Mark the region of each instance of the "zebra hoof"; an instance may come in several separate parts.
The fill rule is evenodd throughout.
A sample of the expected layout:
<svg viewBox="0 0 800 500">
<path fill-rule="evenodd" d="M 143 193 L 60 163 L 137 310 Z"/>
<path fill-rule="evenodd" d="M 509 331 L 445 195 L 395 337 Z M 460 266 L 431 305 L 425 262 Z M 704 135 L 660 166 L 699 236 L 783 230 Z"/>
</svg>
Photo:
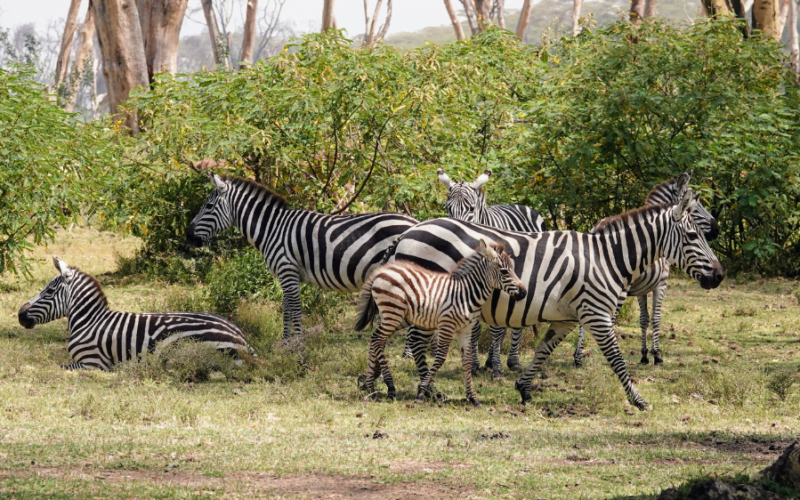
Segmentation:
<svg viewBox="0 0 800 500">
<path fill-rule="evenodd" d="M 641 401 L 635 403 L 634 405 L 641 411 L 650 411 L 652 410 L 652 406 L 648 403 L 643 400 L 639 400 Z"/>
<path fill-rule="evenodd" d="M 641 361 L 640 359 L 640 364 L 646 365 L 649 364 L 649 360 L 647 356 L 642 356 Z"/>
<path fill-rule="evenodd" d="M 504 378 L 501 371 L 499 370 L 492 370 L 492 380 L 494 381 L 498 381 L 503 379 Z"/>
<path fill-rule="evenodd" d="M 525 405 L 533 400 L 531 396 L 529 387 L 523 387 L 523 383 L 521 385 L 519 380 L 515 382 L 515 389 L 520 393 L 521 397 L 521 404 Z"/>
<path fill-rule="evenodd" d="M 661 365 L 664 363 L 663 359 L 660 355 L 654 355 L 654 365 Z"/>
<path fill-rule="evenodd" d="M 489 371 L 492 370 L 492 365 L 491 356 L 489 356 L 484 364 L 483 368 L 485 371 Z"/>
<path fill-rule="evenodd" d="M 365 390 L 367 389 L 366 384 L 366 375 L 361 374 L 357 378 L 357 385 L 360 390 Z"/>
<path fill-rule="evenodd" d="M 523 371 L 524 371 L 524 367 L 520 364 L 518 360 L 513 360 L 509 359 L 507 362 L 507 366 L 511 371 L 519 373 Z"/>
<path fill-rule="evenodd" d="M 387 398 L 392 401 L 394 401 L 396 398 L 396 391 L 394 388 L 387 390 Z"/>
<path fill-rule="evenodd" d="M 579 357 L 574 357 L 574 366 L 577 368 L 581 368 L 584 366 L 583 357 L 581 356 Z"/>
<path fill-rule="evenodd" d="M 478 369 L 478 365 L 472 365 L 471 372 L 471 373 L 473 377 L 477 376 L 479 370 Z"/>
<path fill-rule="evenodd" d="M 480 402 L 474 397 L 470 397 L 466 400 L 470 403 L 475 407 L 478 408 L 482 406 Z"/>
</svg>

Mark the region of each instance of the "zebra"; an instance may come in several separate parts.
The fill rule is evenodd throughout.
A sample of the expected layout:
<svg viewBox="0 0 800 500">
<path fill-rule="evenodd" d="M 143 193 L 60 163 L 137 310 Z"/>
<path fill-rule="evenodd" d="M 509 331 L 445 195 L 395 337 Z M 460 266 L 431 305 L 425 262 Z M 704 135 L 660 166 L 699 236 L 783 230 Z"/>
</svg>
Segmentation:
<svg viewBox="0 0 800 500">
<path fill-rule="evenodd" d="M 190 339 L 214 346 L 219 350 L 253 354 L 244 334 L 237 326 L 214 314 L 185 312 L 165 313 L 130 313 L 111 310 L 101 287 L 95 278 L 53 255 L 53 262 L 59 273 L 39 293 L 22 306 L 18 313 L 18 319 L 21 325 L 27 329 L 67 316 L 70 335 L 67 348 L 74 362 L 60 367 L 69 370 L 94 368 L 107 371 L 117 364 L 132 359 L 137 359 L 140 354 L 151 351 L 159 353 L 168 345 L 180 339 Z"/>
<path fill-rule="evenodd" d="M 399 261 L 381 266 L 365 282 L 361 296 L 360 314 L 355 329 L 361 331 L 379 315 L 380 321 L 371 338 L 365 386 L 368 394 L 375 395 L 374 383 L 379 365 L 388 390 L 388 398 L 394 399 L 396 392 L 384 353 L 387 337 L 406 321 L 424 328 L 435 330 L 437 335 L 436 361 L 418 388 L 417 401 L 422 401 L 436 372 L 440 369 L 446 359 L 452 339 L 455 335 L 460 345 L 467 401 L 480 406 L 472 387 L 472 361 L 473 353 L 470 343 L 470 333 L 484 303 L 495 289 L 501 290 L 518 300 L 525 298 L 526 290 L 514 271 L 514 265 L 501 244 L 480 239 L 477 249 L 458 263 L 450 273 L 432 272 L 412 263 Z"/>
<path fill-rule="evenodd" d="M 506 251 L 514 261 L 516 271 L 528 291 L 525 300 L 513 302 L 497 291 L 483 306 L 480 319 L 491 325 L 520 328 L 535 323 L 550 322 L 550 327 L 535 352 L 535 357 L 515 384 L 524 404 L 530 402 L 531 379 L 552 351 L 577 324 L 583 324 L 594 338 L 620 381 L 630 402 L 641 410 L 649 407 L 632 384 L 613 332 L 612 322 L 618 298 L 656 259 L 663 257 L 676 264 L 707 289 L 718 287 L 724 277 L 724 270 L 690 215 L 696 201 L 688 189 L 677 204 L 661 204 L 634 210 L 606 220 L 594 235 L 568 231 L 554 231 L 538 233 L 518 233 L 447 218 L 442 218 L 420 223 L 402 236 L 389 260 L 409 260 L 427 269 L 444 271 L 476 246 L 478 238 L 487 238 L 504 244 Z M 429 331 L 412 338 L 416 365 L 421 378 L 428 374 L 424 345 Z"/>
<path fill-rule="evenodd" d="M 437 171 L 438 180 L 448 189 L 448 197 L 445 204 L 448 217 L 477 223 L 502 229 L 523 232 L 540 232 L 544 230 L 544 220 L 537 211 L 524 205 L 510 205 L 506 204 L 487 206 L 485 193 L 483 187 L 488 181 L 492 172 L 487 169 L 471 183 L 465 181 L 453 182 L 441 167 Z M 493 379 L 502 378 L 500 356 L 500 349 L 506 333 L 506 328 L 491 326 L 490 331 L 492 341 L 487 357 L 485 367 L 492 370 Z M 523 367 L 519 361 L 519 349 L 522 337 L 523 329 L 512 329 L 510 349 L 506 365 L 513 371 L 521 371 Z M 477 372 L 478 365 L 477 352 L 477 341 L 481 331 L 480 323 L 476 323 L 471 337 L 473 357 L 473 375 Z M 411 357 L 410 342 L 406 342 L 404 357 Z"/>
<path fill-rule="evenodd" d="M 351 215 L 329 215 L 306 210 L 289 209 L 284 199 L 267 188 L 251 180 L 235 178 L 224 178 L 212 173 L 211 178 L 214 188 L 188 227 L 186 234 L 188 242 L 200 247 L 217 234 L 232 225 L 236 226 L 245 238 L 263 254 L 269 271 L 278 278 L 283 292 L 283 339 L 287 340 L 293 335 L 299 335 L 301 314 L 300 283 L 309 283 L 327 290 L 343 292 L 358 292 L 369 274 L 382 263 L 385 251 L 399 235 L 419 221 L 408 216 L 392 213 L 382 213 Z"/>
<path fill-rule="evenodd" d="M 652 308 L 652 348 L 650 352 L 654 359 L 654 364 L 659 365 L 663 363 L 662 353 L 660 349 L 659 340 L 661 313 L 661 307 L 667 286 L 667 280 L 669 276 L 670 265 L 666 258 L 660 258 L 637 279 L 633 282 L 628 290 L 621 295 L 618 301 L 615 317 L 624 303 L 627 296 L 637 297 L 640 311 L 640 326 L 642 333 L 641 364 L 648 364 L 647 331 L 651 319 L 648 314 L 647 294 L 653 293 Z M 645 201 L 645 206 L 655 205 L 661 203 L 676 203 L 678 194 L 682 188 L 688 184 L 691 178 L 691 172 L 685 172 L 680 176 L 656 185 L 648 195 Z M 716 220 L 703 206 L 698 197 L 691 214 L 698 227 L 703 233 L 708 242 L 715 240 L 719 233 L 719 226 Z M 576 367 L 581 367 L 583 363 L 583 349 L 585 330 L 581 326 L 573 358 Z M 590 232 L 595 232 L 597 225 Z M 598 225 L 603 224 L 602 220 Z"/>
</svg>

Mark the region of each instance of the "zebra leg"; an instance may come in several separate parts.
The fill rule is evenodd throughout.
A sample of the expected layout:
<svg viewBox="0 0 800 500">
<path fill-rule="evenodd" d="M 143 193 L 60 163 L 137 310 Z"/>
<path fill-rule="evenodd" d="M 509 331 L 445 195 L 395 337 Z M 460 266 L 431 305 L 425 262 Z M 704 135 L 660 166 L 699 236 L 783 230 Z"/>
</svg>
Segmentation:
<svg viewBox="0 0 800 500">
<path fill-rule="evenodd" d="M 520 372 L 524 369 L 519 360 L 519 350 L 522 338 L 524 332 L 524 328 L 512 328 L 511 333 L 510 349 L 507 361 L 507 365 L 509 369 L 515 372 Z"/>
<path fill-rule="evenodd" d="M 472 404 L 477 407 L 481 406 L 474 393 L 472 383 L 472 362 L 474 355 L 471 348 L 471 330 L 469 326 L 460 331 L 457 337 L 461 352 L 466 398 Z"/>
<path fill-rule="evenodd" d="M 402 355 L 402 359 L 413 358 L 413 352 L 411 344 L 412 344 L 411 339 L 411 326 L 409 326 L 406 336 L 403 354 Z"/>
<path fill-rule="evenodd" d="M 622 357 L 616 336 L 613 331 L 613 324 L 611 318 L 597 318 L 590 321 L 586 321 L 584 325 L 596 341 L 607 360 L 620 381 L 627 396 L 629 402 L 641 410 L 645 410 L 652 407 L 639 395 L 628 374 L 624 358 Z"/>
<path fill-rule="evenodd" d="M 387 394 L 390 399 L 395 399 L 396 392 L 392 377 L 384 353 L 385 345 L 389 335 L 397 329 L 399 322 L 395 315 L 382 314 L 380 325 L 374 331 L 370 341 L 368 364 L 365 385 L 366 394 L 374 400 L 378 398 L 375 389 L 375 382 L 379 366 L 387 387 Z"/>
<path fill-rule="evenodd" d="M 412 324 L 408 329 L 407 336 L 407 343 L 411 350 L 421 382 L 425 377 L 429 370 L 427 365 L 426 352 L 433 336 L 434 332 L 422 330 Z"/>
<path fill-rule="evenodd" d="M 424 399 L 425 395 L 430 393 L 430 388 L 433 377 L 442 366 L 446 359 L 448 351 L 454 335 L 453 331 L 443 329 L 436 332 L 438 337 L 436 345 L 436 356 L 433 365 L 426 375 L 419 386 L 416 401 L 421 403 Z M 470 374 L 471 372 L 471 364 L 470 366 Z"/>
<path fill-rule="evenodd" d="M 585 330 L 583 326 L 579 326 L 579 336 L 577 341 L 575 350 L 573 354 L 574 364 L 576 368 L 581 368 L 583 365 L 583 347 L 585 335 Z"/>
<path fill-rule="evenodd" d="M 471 371 L 473 376 L 477 375 L 479 367 L 479 364 L 477 356 L 478 349 L 477 348 L 477 344 L 482 330 L 480 321 L 476 321 L 472 326 L 470 343 L 471 341 L 471 350 L 473 354 L 472 359 L 472 366 Z"/>
<path fill-rule="evenodd" d="M 652 334 L 652 353 L 654 357 L 654 364 L 659 365 L 663 364 L 662 354 L 659 341 L 660 331 L 661 309 L 667 286 L 666 280 L 663 280 L 653 292 Z"/>
<path fill-rule="evenodd" d="M 68 370 L 90 369 L 89 368 L 89 367 L 79 362 L 75 361 L 75 362 L 69 364 L 63 365 L 60 366 L 61 369 Z"/>
<path fill-rule="evenodd" d="M 534 357 L 518 380 L 515 383 L 515 389 L 520 393 L 522 400 L 522 405 L 530 402 L 532 398 L 530 393 L 532 380 L 534 376 L 555 348 L 575 326 L 575 322 L 558 322 L 551 324 L 547 333 L 541 343 L 537 346 Z"/>
<path fill-rule="evenodd" d="M 493 380 L 498 380 L 502 378 L 501 363 L 501 348 L 507 329 L 503 327 L 491 326 L 490 331 L 492 338 L 492 342 L 487 360 L 487 366 L 491 367 Z"/>
<path fill-rule="evenodd" d="M 288 341 L 293 335 L 301 335 L 301 312 L 302 314 L 300 295 L 300 281 L 299 276 L 294 269 L 288 269 L 280 274 L 279 279 L 283 294 L 283 314 L 284 318 L 283 339 L 284 342 Z"/>
<path fill-rule="evenodd" d="M 642 357 L 640 361 L 641 364 L 649 364 L 647 344 L 647 331 L 649 326 L 649 322 L 647 298 L 647 294 L 637 296 L 640 310 L 640 326 L 642 334 L 642 344 L 641 351 Z"/>
</svg>

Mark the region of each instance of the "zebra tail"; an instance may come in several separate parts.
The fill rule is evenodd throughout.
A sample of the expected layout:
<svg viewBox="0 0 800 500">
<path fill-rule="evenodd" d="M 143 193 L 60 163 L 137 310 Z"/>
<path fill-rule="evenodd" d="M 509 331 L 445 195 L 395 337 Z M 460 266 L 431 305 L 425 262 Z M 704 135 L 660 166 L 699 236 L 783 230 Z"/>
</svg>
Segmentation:
<svg viewBox="0 0 800 500">
<path fill-rule="evenodd" d="M 363 331 L 368 325 L 372 324 L 378 311 L 377 303 L 372 296 L 371 290 L 373 281 L 371 277 L 364 285 L 361 294 L 359 310 L 359 316 L 356 324 L 354 328 L 357 331 Z"/>
</svg>

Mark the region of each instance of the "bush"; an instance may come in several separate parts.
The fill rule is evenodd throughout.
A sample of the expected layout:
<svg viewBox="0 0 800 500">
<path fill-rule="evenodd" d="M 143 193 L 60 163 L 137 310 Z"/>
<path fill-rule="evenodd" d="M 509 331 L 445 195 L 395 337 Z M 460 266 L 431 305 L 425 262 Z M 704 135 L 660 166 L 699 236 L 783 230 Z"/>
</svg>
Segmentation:
<svg viewBox="0 0 800 500">
<path fill-rule="evenodd" d="M 777 370 L 770 375 L 766 384 L 766 388 L 775 394 L 781 401 L 785 401 L 789 395 L 793 386 L 798 380 L 798 375 L 796 370 L 786 369 L 780 369 L 782 370 Z"/>
<path fill-rule="evenodd" d="M 231 315 L 236 309 L 241 299 L 246 298 L 251 300 L 261 298 L 272 300 L 282 300 L 282 292 L 278 280 L 268 271 L 261 253 L 254 248 L 250 247 L 243 250 L 229 258 L 221 258 L 216 260 L 208 276 L 208 301 L 214 311 L 226 315 Z"/>
</svg>

